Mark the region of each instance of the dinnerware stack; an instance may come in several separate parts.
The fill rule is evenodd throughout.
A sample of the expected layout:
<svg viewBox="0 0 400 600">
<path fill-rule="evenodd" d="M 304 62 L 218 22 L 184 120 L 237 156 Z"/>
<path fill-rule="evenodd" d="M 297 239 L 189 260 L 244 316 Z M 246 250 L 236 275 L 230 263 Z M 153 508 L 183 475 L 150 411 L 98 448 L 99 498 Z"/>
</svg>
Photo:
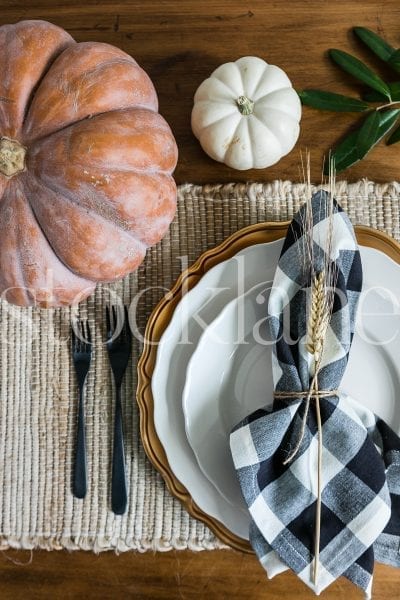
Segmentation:
<svg viewBox="0 0 400 600">
<path fill-rule="evenodd" d="M 225 543 L 242 550 L 251 550 L 248 541 L 249 515 L 241 494 L 229 450 L 229 434 L 233 426 L 254 410 L 271 404 L 273 391 L 267 304 L 287 224 L 262 223 L 240 230 L 219 246 L 207 252 L 181 276 L 174 287 L 154 310 L 147 326 L 144 349 L 139 365 L 138 400 L 141 412 L 141 434 L 146 451 L 150 459 L 163 476 L 171 492 L 182 501 L 193 516 L 205 522 Z M 396 358 L 400 352 L 400 312 L 398 302 L 400 295 L 400 245 L 382 232 L 358 226 L 356 232 L 363 262 L 364 280 L 357 327 L 349 362 L 341 389 L 373 410 L 400 433 L 400 406 L 396 401 L 396 391 L 400 385 L 400 369 Z"/>
</svg>

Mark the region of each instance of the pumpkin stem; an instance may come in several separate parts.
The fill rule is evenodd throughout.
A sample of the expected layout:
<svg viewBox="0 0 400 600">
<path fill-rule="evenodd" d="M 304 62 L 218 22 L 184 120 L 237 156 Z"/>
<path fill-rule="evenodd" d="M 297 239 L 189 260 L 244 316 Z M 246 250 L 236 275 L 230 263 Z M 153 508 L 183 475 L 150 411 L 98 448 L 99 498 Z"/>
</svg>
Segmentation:
<svg viewBox="0 0 400 600">
<path fill-rule="evenodd" d="M 240 96 L 237 100 L 236 102 L 240 112 L 243 115 L 249 115 L 253 113 L 254 106 L 254 102 L 245 96 Z"/>
<path fill-rule="evenodd" d="M 0 140 L 0 173 L 8 177 L 11 177 L 25 169 L 25 162 L 26 148 L 17 141 L 3 136 Z"/>
</svg>

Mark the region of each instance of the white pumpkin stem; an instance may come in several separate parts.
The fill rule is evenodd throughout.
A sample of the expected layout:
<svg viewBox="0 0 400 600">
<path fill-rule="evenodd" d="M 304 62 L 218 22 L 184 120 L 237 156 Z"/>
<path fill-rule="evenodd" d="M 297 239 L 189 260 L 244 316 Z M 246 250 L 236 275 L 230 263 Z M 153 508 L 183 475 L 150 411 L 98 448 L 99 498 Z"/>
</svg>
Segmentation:
<svg viewBox="0 0 400 600">
<path fill-rule="evenodd" d="M 240 112 L 243 115 L 249 115 L 253 113 L 254 106 L 254 102 L 245 96 L 243 95 L 244 96 L 239 96 L 239 97 L 236 102 Z"/>
</svg>

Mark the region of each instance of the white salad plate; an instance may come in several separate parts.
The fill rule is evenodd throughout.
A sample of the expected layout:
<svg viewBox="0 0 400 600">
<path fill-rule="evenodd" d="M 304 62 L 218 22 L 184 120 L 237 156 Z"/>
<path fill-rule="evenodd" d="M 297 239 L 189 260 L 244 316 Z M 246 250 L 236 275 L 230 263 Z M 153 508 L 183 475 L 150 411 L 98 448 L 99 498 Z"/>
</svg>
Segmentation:
<svg viewBox="0 0 400 600">
<path fill-rule="evenodd" d="M 151 382 L 152 393 L 154 400 L 154 425 L 172 470 L 202 511 L 218 521 L 240 538 L 248 539 L 249 517 L 240 494 L 232 492 L 230 484 L 220 493 L 212 482 L 211 478 L 221 487 L 219 472 L 211 474 L 202 459 L 202 470 L 187 438 L 182 403 L 188 364 L 202 335 L 206 334 L 209 325 L 231 301 L 242 302 L 239 298 L 261 282 L 265 285 L 272 281 L 283 241 L 279 241 L 252 246 L 210 269 L 193 289 L 186 294 L 176 308 L 172 318 L 159 343 L 156 362 Z M 374 389 L 376 398 L 386 407 L 376 411 L 393 424 L 394 407 L 388 419 L 390 401 L 384 400 L 386 396 L 392 399 L 399 380 L 395 358 L 391 352 L 376 345 L 372 351 L 362 353 L 367 363 L 352 369 L 341 386 L 353 396 L 368 403 Z M 392 296 L 380 288 L 371 293 L 367 303 L 369 312 L 381 313 L 383 306 L 391 316 L 384 318 L 371 316 L 371 323 L 383 321 L 382 330 L 377 327 L 373 329 L 375 339 L 379 341 L 380 331 L 394 330 L 393 313 L 399 314 L 394 304 L 394 297 L 400 298 L 400 267 L 382 252 L 367 248 L 361 248 L 366 286 L 388 288 Z M 223 416 L 214 421 L 214 426 L 220 427 L 221 439 L 228 449 L 227 441 L 230 425 L 253 409 L 253 403 L 242 407 L 235 399 L 232 412 L 227 411 L 220 392 L 224 389 L 242 389 L 238 397 L 258 397 L 245 383 L 246 378 L 233 379 L 227 375 L 232 361 L 228 361 L 221 379 L 215 388 L 214 401 L 216 406 L 221 406 Z M 265 347 L 257 348 L 253 347 L 261 357 L 246 369 L 249 386 L 251 379 L 260 393 L 271 371 L 265 363 L 261 374 L 262 361 L 267 359 Z M 206 445 L 212 446 L 214 436 L 204 429 L 202 422 L 197 423 Z M 209 389 L 214 380 L 205 367 L 201 387 Z M 260 406 L 268 404 L 268 389 L 272 390 L 272 381 L 268 382 L 264 399 L 258 394 Z M 235 345 L 234 353 L 239 352 L 234 360 L 242 360 L 241 374 L 252 356 L 241 359 L 239 350 Z M 215 358 L 210 347 L 204 366 L 210 367 Z M 223 474 L 223 480 L 232 478 L 233 468 L 230 464 L 230 470 Z M 356 354 L 357 347 L 364 343 L 355 339 L 352 354 Z M 266 305 L 257 307 L 266 314 Z M 228 306 L 223 313 L 235 309 Z M 367 367 L 374 360 L 373 370 Z M 192 424 L 194 417 L 189 415 L 188 419 Z M 368 370 L 370 381 L 365 380 Z M 390 395 L 386 390 L 388 386 L 391 390 Z"/>
<path fill-rule="evenodd" d="M 259 284 L 239 298 L 232 300 L 204 332 L 188 364 L 183 399 L 186 433 L 201 470 L 225 499 L 239 509 L 244 507 L 229 448 L 229 435 L 232 428 L 253 411 L 272 404 L 273 390 L 271 357 L 272 347 L 269 335 L 267 306 L 270 290 L 270 281 Z M 400 433 L 400 403 L 397 398 L 400 387 L 400 314 L 399 308 L 400 292 L 399 267 L 390 258 L 370 248 L 362 248 L 364 279 L 357 318 L 356 329 L 348 365 L 340 389 L 345 393 L 369 408 Z"/>
</svg>

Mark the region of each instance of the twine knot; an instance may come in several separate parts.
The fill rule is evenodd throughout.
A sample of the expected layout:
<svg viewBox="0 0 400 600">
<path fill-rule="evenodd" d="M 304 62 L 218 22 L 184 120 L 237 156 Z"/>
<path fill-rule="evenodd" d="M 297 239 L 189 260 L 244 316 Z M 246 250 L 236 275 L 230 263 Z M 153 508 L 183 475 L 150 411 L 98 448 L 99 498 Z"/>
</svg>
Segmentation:
<svg viewBox="0 0 400 600">
<path fill-rule="evenodd" d="M 306 425 L 309 412 L 311 399 L 315 399 L 319 405 L 319 399 L 337 395 L 338 391 L 337 389 L 331 390 L 319 390 L 317 386 L 317 380 L 315 376 L 308 391 L 274 391 L 274 398 L 287 398 L 300 399 L 302 398 L 306 400 L 306 405 L 302 421 L 299 437 L 294 448 L 287 458 L 284 460 L 283 464 L 285 465 L 292 461 L 298 453 L 305 434 Z"/>
</svg>

